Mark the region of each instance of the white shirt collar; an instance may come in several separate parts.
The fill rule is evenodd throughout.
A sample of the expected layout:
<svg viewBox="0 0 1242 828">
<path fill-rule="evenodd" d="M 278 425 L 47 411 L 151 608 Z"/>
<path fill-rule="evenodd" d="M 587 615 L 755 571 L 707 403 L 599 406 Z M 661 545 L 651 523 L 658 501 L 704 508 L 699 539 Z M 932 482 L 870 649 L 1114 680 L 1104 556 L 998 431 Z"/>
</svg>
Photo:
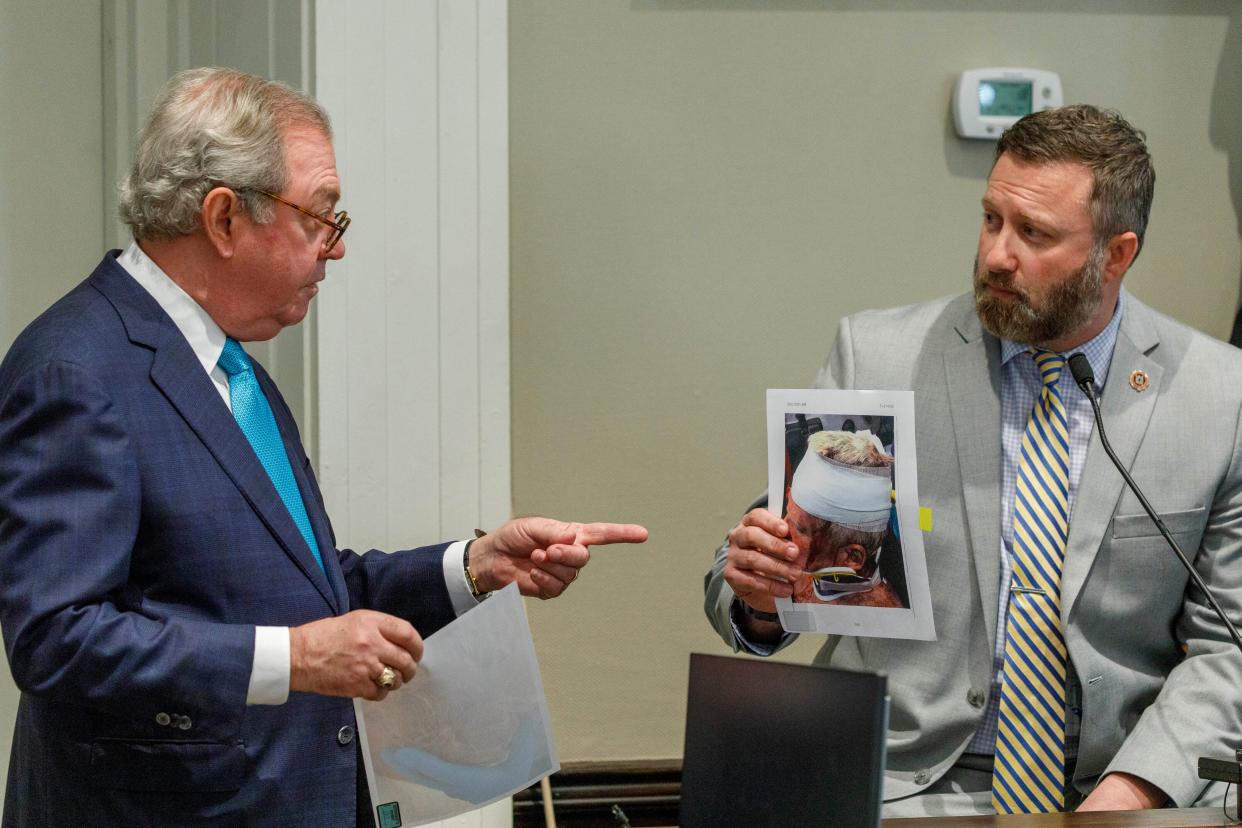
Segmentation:
<svg viewBox="0 0 1242 828">
<path fill-rule="evenodd" d="M 134 240 L 116 260 L 157 302 L 174 323 L 187 341 L 206 372 L 210 374 L 215 369 L 225 343 L 226 335 L 201 306 L 196 302 L 159 267 L 139 246 Z"/>
</svg>

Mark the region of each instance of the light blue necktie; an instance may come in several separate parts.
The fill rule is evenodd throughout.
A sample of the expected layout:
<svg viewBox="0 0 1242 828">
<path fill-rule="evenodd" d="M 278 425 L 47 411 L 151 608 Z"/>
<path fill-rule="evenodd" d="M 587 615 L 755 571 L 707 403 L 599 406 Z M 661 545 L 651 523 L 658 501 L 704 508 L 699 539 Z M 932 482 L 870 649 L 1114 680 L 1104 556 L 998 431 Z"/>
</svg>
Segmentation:
<svg viewBox="0 0 1242 828">
<path fill-rule="evenodd" d="M 248 356 L 237 341 L 227 338 L 217 365 L 228 374 L 231 405 L 233 415 L 264 468 L 319 565 L 323 570 L 323 563 L 312 528 L 271 409 L 259 386 Z"/>
</svg>

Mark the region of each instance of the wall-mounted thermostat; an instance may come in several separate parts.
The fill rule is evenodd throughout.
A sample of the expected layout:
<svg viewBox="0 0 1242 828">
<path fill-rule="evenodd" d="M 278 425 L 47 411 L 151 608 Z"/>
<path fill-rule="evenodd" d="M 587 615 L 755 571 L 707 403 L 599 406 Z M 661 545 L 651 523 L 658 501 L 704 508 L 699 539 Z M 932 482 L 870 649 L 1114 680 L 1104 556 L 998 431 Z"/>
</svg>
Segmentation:
<svg viewBox="0 0 1242 828">
<path fill-rule="evenodd" d="M 1063 98 L 1059 75 L 1050 71 L 1021 68 L 982 68 L 969 70 L 961 73 L 953 94 L 953 111 L 957 134 L 964 138 L 997 140 L 1006 128 L 1022 117 L 1033 112 L 1062 106 Z"/>
</svg>

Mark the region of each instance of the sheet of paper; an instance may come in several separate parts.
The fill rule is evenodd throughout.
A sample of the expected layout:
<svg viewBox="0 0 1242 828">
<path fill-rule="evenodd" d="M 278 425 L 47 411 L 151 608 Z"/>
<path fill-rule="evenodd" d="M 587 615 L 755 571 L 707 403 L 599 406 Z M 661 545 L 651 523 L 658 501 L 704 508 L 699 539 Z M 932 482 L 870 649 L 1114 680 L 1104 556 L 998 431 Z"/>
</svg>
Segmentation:
<svg viewBox="0 0 1242 828">
<path fill-rule="evenodd" d="M 364 763 L 378 828 L 401 828 L 451 818 L 522 790 L 560 768 L 529 626 L 517 586 L 510 585 L 426 639 L 424 655 L 413 680 L 380 702 L 355 700 Z"/>
<path fill-rule="evenodd" d="M 804 576 L 795 583 L 793 598 L 777 598 L 776 604 L 783 628 L 791 632 L 837 634 L 930 640 L 936 639 L 920 525 L 930 525 L 932 515 L 920 515 L 917 486 L 913 391 L 767 390 L 769 509 L 785 518 L 793 531 Z M 837 452 L 854 452 L 844 463 Z"/>
</svg>

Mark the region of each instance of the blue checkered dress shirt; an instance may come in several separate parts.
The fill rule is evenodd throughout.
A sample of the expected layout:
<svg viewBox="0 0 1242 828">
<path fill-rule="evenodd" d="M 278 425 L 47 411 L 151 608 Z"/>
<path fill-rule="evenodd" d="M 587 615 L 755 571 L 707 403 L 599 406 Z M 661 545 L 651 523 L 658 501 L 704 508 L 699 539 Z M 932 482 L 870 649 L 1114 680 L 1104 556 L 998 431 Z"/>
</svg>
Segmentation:
<svg viewBox="0 0 1242 828">
<path fill-rule="evenodd" d="M 1012 571 L 1012 518 L 1021 441 L 1042 385 L 1038 369 L 1029 354 L 1029 346 L 1001 340 L 1001 406 L 1003 463 L 1002 474 L 1002 535 L 996 647 L 994 653 L 992 684 L 983 721 L 966 749 L 970 753 L 993 755 L 996 735 L 999 702 Z M 1058 389 L 1066 407 L 1070 447 L 1069 470 L 1069 506 L 1072 526 L 1073 509 L 1090 439 L 1094 428 L 1094 419 L 1090 402 L 1075 383 L 1070 370 L 1064 370 L 1058 382 Z M 1125 301 L 1124 289 L 1108 326 L 1090 341 L 1063 354 L 1066 358 L 1080 352 L 1086 356 L 1094 372 L 1097 389 L 1103 389 L 1111 362 Z M 1081 693 L 1072 663 L 1068 672 L 1066 762 L 1076 757 L 1081 719 Z"/>
</svg>

